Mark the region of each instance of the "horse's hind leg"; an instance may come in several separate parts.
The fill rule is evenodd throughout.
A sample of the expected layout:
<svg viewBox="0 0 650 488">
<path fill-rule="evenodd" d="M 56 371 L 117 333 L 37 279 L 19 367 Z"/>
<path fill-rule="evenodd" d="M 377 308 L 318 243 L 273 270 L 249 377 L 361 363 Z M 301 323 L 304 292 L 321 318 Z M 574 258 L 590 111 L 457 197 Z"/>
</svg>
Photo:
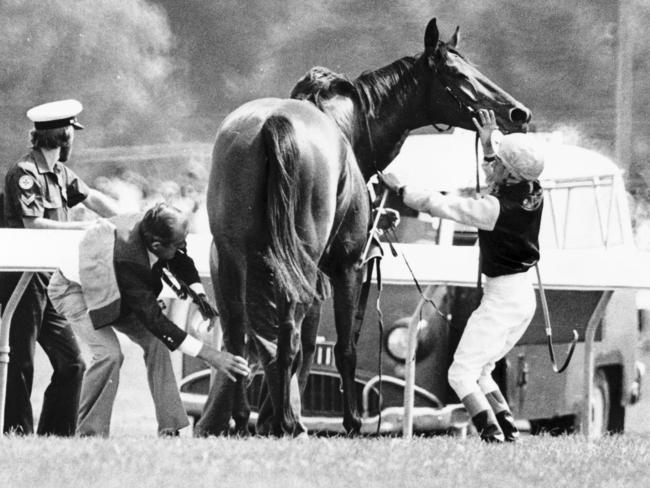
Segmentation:
<svg viewBox="0 0 650 488">
<path fill-rule="evenodd" d="M 320 301 L 315 300 L 304 318 L 301 329 L 301 350 L 299 356 L 299 364 L 297 365 L 298 375 L 298 383 L 301 403 L 308 381 L 309 375 L 315 352 L 316 341 L 322 305 Z M 257 433 L 261 435 L 267 435 L 271 433 L 272 427 L 273 407 L 266 383 L 265 382 L 260 395 L 260 406 L 257 427 Z M 295 400 L 294 401 L 294 409 L 297 408 Z"/>
<path fill-rule="evenodd" d="M 304 307 L 291 303 L 280 307 L 278 311 L 279 316 L 277 342 L 277 353 L 265 366 L 265 378 L 273 411 L 270 423 L 270 430 L 273 435 L 280 436 L 286 435 L 297 436 L 307 431 L 300 420 L 301 403 L 300 390 L 296 373 L 299 362 L 300 344 L 300 326 L 304 313 Z"/>
<path fill-rule="evenodd" d="M 355 380 L 356 362 L 356 344 L 360 330 L 355 330 L 355 317 L 359 292 L 362 278 L 361 273 L 352 267 L 343 271 L 333 280 L 333 292 L 337 341 L 335 347 L 335 356 L 337 368 L 341 377 L 343 388 L 344 413 L 343 426 L 348 434 L 356 434 L 360 432 L 362 423 L 358 411 Z"/>
<path fill-rule="evenodd" d="M 216 249 L 212 245 L 211 254 L 211 273 L 221 317 L 221 324 L 225 349 L 229 352 L 246 357 L 246 343 L 245 334 L 246 314 L 243 298 L 243 281 L 241 272 L 234 264 L 243 262 L 242 256 L 224 255 L 218 263 Z M 222 374 L 217 374 L 214 383 L 211 388 L 200 419 L 195 426 L 194 436 L 224 435 L 229 433 L 231 417 L 235 419 L 236 427 L 239 433 L 246 434 L 250 409 L 246 395 L 246 379 L 239 376 L 235 383 Z"/>
<path fill-rule="evenodd" d="M 298 377 L 298 381 L 300 389 L 301 399 L 306 388 L 311 368 L 314 358 L 318 329 L 320 321 L 321 309 L 322 303 L 318 300 L 314 300 L 314 302 L 308 311 L 303 321 L 301 329 L 301 351 Z"/>
</svg>

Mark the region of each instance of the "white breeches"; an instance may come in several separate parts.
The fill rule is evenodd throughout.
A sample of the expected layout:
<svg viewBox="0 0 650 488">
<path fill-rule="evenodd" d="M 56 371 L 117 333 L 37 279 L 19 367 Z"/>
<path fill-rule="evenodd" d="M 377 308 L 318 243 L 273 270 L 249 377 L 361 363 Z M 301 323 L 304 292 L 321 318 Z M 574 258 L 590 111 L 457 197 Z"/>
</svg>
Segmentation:
<svg viewBox="0 0 650 488">
<path fill-rule="evenodd" d="M 533 317 L 536 305 L 535 293 L 527 273 L 519 273 L 493 278 L 486 278 L 484 285 L 484 294 L 479 306 L 470 316 L 455 353 L 453 362 L 448 371 L 448 382 L 461 400 L 469 394 L 480 392 L 486 393 L 499 389 L 490 375 L 497 361 L 505 356 L 522 336 Z"/>
</svg>

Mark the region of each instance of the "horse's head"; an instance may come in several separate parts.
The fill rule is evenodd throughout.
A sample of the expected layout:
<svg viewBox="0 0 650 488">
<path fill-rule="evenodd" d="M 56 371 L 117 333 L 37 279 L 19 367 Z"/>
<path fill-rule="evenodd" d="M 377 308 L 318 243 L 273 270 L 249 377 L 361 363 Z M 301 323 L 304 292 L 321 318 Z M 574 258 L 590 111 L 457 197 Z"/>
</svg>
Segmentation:
<svg viewBox="0 0 650 488">
<path fill-rule="evenodd" d="M 456 49 L 459 38 L 459 27 L 447 43 L 440 40 L 435 17 L 428 24 L 425 33 L 423 61 L 425 61 L 431 74 L 427 98 L 431 123 L 443 123 L 472 130 L 476 129 L 471 120 L 479 109 L 490 109 L 494 111 L 500 128 L 505 132 L 524 132 L 531 117 L 531 111 L 494 83 L 463 57 Z"/>
</svg>

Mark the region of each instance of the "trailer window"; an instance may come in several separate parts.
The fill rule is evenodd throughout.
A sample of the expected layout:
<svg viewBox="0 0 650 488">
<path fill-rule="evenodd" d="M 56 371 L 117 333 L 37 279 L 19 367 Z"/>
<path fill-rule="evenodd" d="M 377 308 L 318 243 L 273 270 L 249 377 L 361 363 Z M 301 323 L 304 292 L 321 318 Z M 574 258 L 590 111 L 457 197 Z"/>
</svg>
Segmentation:
<svg viewBox="0 0 650 488">
<path fill-rule="evenodd" d="M 540 244 L 549 248 L 572 249 L 604 247 L 623 244 L 624 240 L 619 204 L 614 189 L 614 176 L 606 176 L 580 180 L 542 182 L 545 189 L 545 204 L 540 235 Z"/>
</svg>

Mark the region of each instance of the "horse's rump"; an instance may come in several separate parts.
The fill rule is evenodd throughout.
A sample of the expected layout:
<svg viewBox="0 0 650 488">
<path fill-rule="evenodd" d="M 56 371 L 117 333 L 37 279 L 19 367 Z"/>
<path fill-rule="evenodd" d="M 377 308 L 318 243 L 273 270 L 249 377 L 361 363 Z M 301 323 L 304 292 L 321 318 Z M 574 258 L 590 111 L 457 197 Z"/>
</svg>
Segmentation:
<svg viewBox="0 0 650 488">
<path fill-rule="evenodd" d="M 290 301 L 309 303 L 315 298 L 321 298 L 328 293 L 327 280 L 318 267 L 319 260 L 332 234 L 342 207 L 349 199 L 340 196 L 351 192 L 346 178 L 354 162 L 349 160 L 352 154 L 347 143 L 334 123 L 325 115 L 308 103 L 291 100 L 266 99 L 246 104 L 228 117 L 218 135 L 214 151 L 208 198 L 211 227 L 218 248 L 231 247 L 251 258 L 262 256 L 280 294 Z"/>
</svg>

